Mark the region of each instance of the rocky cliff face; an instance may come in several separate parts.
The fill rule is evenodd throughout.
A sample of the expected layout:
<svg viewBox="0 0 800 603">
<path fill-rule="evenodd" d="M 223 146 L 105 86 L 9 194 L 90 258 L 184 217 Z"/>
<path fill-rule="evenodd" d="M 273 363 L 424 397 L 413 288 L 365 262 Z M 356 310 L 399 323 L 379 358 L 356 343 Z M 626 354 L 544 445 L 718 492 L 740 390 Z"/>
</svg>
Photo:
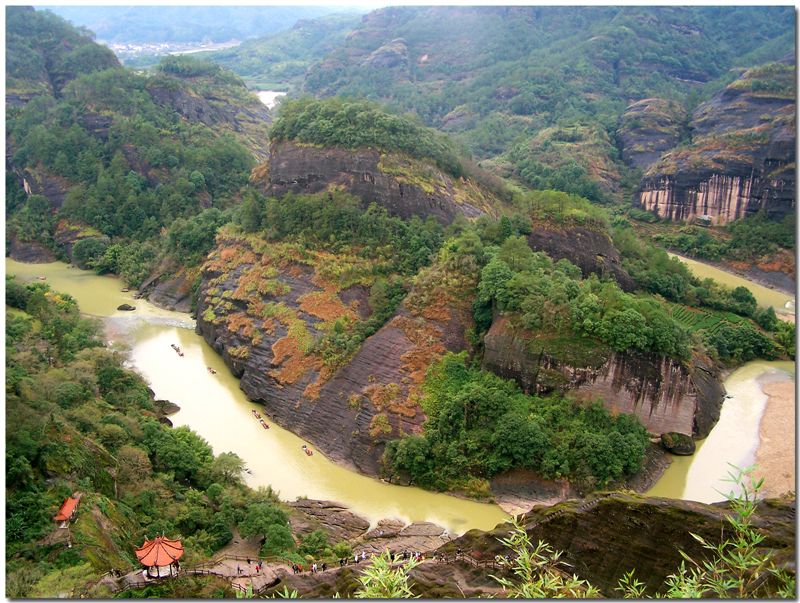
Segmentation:
<svg viewBox="0 0 800 603">
<path fill-rule="evenodd" d="M 677 102 L 656 98 L 651 98 L 638 101 L 628 106 L 622 116 L 617 134 L 617 138 L 622 150 L 622 158 L 625 163 L 633 167 L 644 169 L 659 159 L 662 154 L 676 146 L 680 140 L 682 127 L 685 119 L 685 113 Z"/>
<path fill-rule="evenodd" d="M 279 197 L 288 192 L 299 193 L 314 193 L 334 188 L 343 188 L 367 204 L 373 202 L 386 207 L 390 214 L 404 218 L 432 216 L 442 223 L 448 224 L 458 215 L 473 217 L 492 212 L 491 207 L 493 200 L 489 194 L 471 181 L 452 178 L 431 165 L 403 156 L 366 149 L 355 151 L 339 148 L 326 148 L 281 141 L 272 147 L 268 164 L 256 168 L 253 179 L 270 195 Z"/>
<path fill-rule="evenodd" d="M 638 200 L 643 208 L 671 220 L 692 220 L 698 216 L 709 216 L 714 224 L 724 224 L 761 210 L 780 218 L 795 210 L 795 115 L 794 65 L 775 63 L 750 70 L 695 111 L 690 125 L 693 139 L 688 147 L 670 151 L 648 169 L 640 185 Z"/>
<path fill-rule="evenodd" d="M 187 83 L 175 77 L 165 80 L 154 80 L 148 87 L 148 91 L 156 104 L 170 108 L 187 120 L 232 131 L 243 141 L 258 160 L 265 160 L 268 154 L 268 126 L 272 120 L 269 109 L 254 95 L 246 91 L 243 84 L 239 86 L 231 84 L 224 86 L 217 84 L 211 86 L 205 85 L 201 78 L 186 78 Z"/>
<path fill-rule="evenodd" d="M 591 399 L 600 398 L 610 411 L 635 414 L 650 432 L 658 434 L 673 431 L 704 438 L 718 419 L 724 391 L 715 368 L 700 359 L 695 359 L 687 366 L 669 358 L 640 354 L 617 353 L 594 341 L 533 334 L 514 327 L 510 317 L 502 316 L 494 321 L 484 340 L 483 367 L 504 377 L 516 380 L 523 389 L 532 393 L 543 393 L 551 391 L 572 391 L 579 396 Z"/>
<path fill-rule="evenodd" d="M 268 416 L 314 444 L 327 455 L 372 476 L 378 474 L 385 443 L 406 433 L 418 432 L 425 417 L 418 403 L 419 388 L 428 367 L 447 350 L 456 351 L 466 348 L 465 331 L 472 323 L 470 305 L 477 275 L 471 274 L 459 283 L 447 282 L 437 265 L 423 271 L 395 316 L 364 342 L 354 356 L 338 364 L 327 363 L 317 344 L 339 319 L 351 322 L 367 319 L 371 312 L 368 300 L 373 264 L 366 260 L 298 249 L 288 244 L 266 244 L 255 239 L 247 241 L 223 234 L 203 269 L 198 302 L 197 330 L 241 379 L 241 387 L 250 399 L 263 404 Z"/>
<path fill-rule="evenodd" d="M 694 559 L 704 559 L 706 551 L 690 534 L 696 534 L 712 542 L 719 542 L 721 533 L 727 534 L 728 504 L 709 505 L 687 501 L 643 497 L 620 493 L 607 493 L 580 500 L 570 500 L 554 506 L 537 506 L 520 519 L 532 542 L 544 541 L 563 553 L 562 561 L 569 565 L 569 572 L 589 581 L 607 597 L 619 596 L 615 589 L 624 573 L 634 569 L 636 577 L 644 583 L 648 597 L 663 591 L 665 578 L 677 571 L 682 560 L 679 551 L 684 551 Z M 436 526 L 429 524 L 413 524 L 404 528 L 380 521 L 377 528 L 359 537 L 360 526 L 343 533 L 341 515 L 352 515 L 327 502 L 309 501 L 297 509 L 312 520 L 306 528 L 320 527 L 348 539 L 355 550 L 419 550 L 425 552 L 426 560 L 410 572 L 409 584 L 415 595 L 427 598 L 503 597 L 503 592 L 492 575 L 511 575 L 491 566 L 480 564 L 510 552 L 497 539 L 507 537 L 511 526 L 506 522 L 489 531 L 473 530 L 436 548 L 437 561 L 432 559 L 431 548 L 436 542 Z M 793 568 L 795 549 L 795 500 L 770 500 L 760 503 L 751 524 L 764 538 L 762 545 L 772 551 L 776 565 Z M 358 579 L 364 567 L 351 565 L 344 568 L 335 567 L 318 574 L 281 572 L 269 592 L 275 594 L 285 589 L 297 590 L 302 597 L 352 596 L 360 584 Z M 402 538 L 407 533 L 425 533 L 412 540 Z M 462 557 L 455 558 L 460 548 Z"/>
<path fill-rule="evenodd" d="M 588 228 L 575 226 L 558 228 L 546 223 L 535 223 L 531 233 L 527 238 L 529 246 L 535 251 L 544 251 L 555 261 L 565 258 L 580 268 L 585 278 L 590 274 L 596 274 L 601 277 L 610 277 L 615 279 L 623 290 L 630 291 L 635 289 L 634 281 L 622 266 L 619 253 L 607 233 Z"/>
</svg>

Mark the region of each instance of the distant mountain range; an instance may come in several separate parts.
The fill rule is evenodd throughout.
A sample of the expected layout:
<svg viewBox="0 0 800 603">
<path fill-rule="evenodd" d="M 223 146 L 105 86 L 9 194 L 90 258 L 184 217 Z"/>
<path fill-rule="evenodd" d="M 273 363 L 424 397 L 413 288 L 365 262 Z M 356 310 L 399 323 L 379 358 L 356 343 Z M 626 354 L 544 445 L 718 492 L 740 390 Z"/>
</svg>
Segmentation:
<svg viewBox="0 0 800 603">
<path fill-rule="evenodd" d="M 221 42 L 237 39 L 242 40 L 266 35 L 291 28 L 299 19 L 311 19 L 337 12 L 359 12 L 359 9 L 328 6 L 164 6 L 37 6 L 37 10 L 49 10 L 79 26 L 85 27 L 96 33 L 98 39 L 113 43 L 155 43 L 166 42 L 181 43 L 206 41 Z"/>
</svg>

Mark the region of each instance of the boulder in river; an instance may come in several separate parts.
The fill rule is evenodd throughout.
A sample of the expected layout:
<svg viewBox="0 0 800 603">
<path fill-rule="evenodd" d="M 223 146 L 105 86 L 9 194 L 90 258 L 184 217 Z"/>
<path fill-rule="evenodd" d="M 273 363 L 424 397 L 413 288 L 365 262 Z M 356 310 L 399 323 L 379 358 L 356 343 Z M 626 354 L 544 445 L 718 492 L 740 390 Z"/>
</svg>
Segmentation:
<svg viewBox="0 0 800 603">
<path fill-rule="evenodd" d="M 694 454 L 696 447 L 694 442 L 691 436 L 677 432 L 669 432 L 661 434 L 661 442 L 665 449 L 671 453 L 676 455 L 687 456 Z"/>
<path fill-rule="evenodd" d="M 124 311 L 132 311 L 136 309 L 135 306 L 125 303 L 117 307 L 117 310 Z"/>
</svg>

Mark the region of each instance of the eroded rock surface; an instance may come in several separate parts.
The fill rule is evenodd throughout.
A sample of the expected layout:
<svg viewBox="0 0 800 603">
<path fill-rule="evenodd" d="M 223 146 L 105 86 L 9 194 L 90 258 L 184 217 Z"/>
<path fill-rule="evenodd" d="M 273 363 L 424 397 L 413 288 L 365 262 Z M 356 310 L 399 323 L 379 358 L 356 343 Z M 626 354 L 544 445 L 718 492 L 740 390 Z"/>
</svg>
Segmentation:
<svg viewBox="0 0 800 603">
<path fill-rule="evenodd" d="M 718 542 L 729 511 L 726 503 L 708 505 L 695 502 L 612 493 L 595 495 L 585 500 L 571 500 L 552 507 L 536 507 L 524 517 L 524 526 L 532 542 L 543 540 L 558 550 L 564 551 L 563 561 L 571 565 L 570 570 L 598 587 L 605 596 L 614 596 L 618 580 L 626 572 L 635 568 L 637 577 L 644 582 L 651 596 L 657 589 L 663 592 L 665 578 L 677 570 L 682 560 L 679 551 L 684 551 L 697 560 L 703 558 L 705 551 L 690 533 L 696 534 L 713 542 Z M 766 537 L 762 546 L 777 549 L 777 563 L 793 562 L 795 547 L 795 501 L 772 501 L 760 504 L 753 522 L 755 528 Z M 506 536 L 510 528 L 509 524 L 501 524 L 488 533 L 474 529 L 440 549 L 442 554 L 452 554 L 459 548 L 467 555 L 480 560 L 509 552 L 496 539 Z M 485 568 L 486 584 L 490 584 L 491 569 Z"/>
<path fill-rule="evenodd" d="M 457 216 L 476 217 L 485 213 L 492 213 L 490 196 L 471 181 L 452 178 L 429 164 L 400 155 L 383 153 L 372 149 L 349 150 L 341 148 L 321 147 L 280 141 L 272 146 L 268 165 L 254 170 L 254 179 L 271 196 L 281 197 L 288 192 L 299 193 L 315 193 L 333 188 L 341 188 L 358 197 L 366 204 L 374 202 L 386 208 L 390 214 L 404 218 L 432 216 L 443 224 L 448 224 Z"/>
<path fill-rule="evenodd" d="M 761 210 L 779 218 L 793 212 L 795 207 L 795 69 L 793 64 L 771 64 L 749 70 L 740 78 L 695 110 L 691 122 L 692 144 L 666 153 L 648 169 L 640 185 L 638 200 L 642 207 L 670 220 L 693 220 L 699 216 L 708 216 L 714 224 L 724 224 Z"/>
<path fill-rule="evenodd" d="M 704 437 L 717 421 L 724 392 L 715 370 L 707 363 L 698 358 L 686 366 L 675 360 L 648 354 L 617 353 L 594 341 L 538 335 L 514 327 L 510 317 L 503 316 L 496 318 L 485 338 L 483 367 L 507 378 L 514 379 L 526 392 L 545 393 L 551 391 L 571 391 L 588 398 L 601 398 L 608 410 L 635 414 L 650 432 L 658 434 L 673 431 Z"/>
<path fill-rule="evenodd" d="M 529 246 L 535 251 L 544 251 L 555 261 L 566 259 L 581 268 L 584 277 L 593 274 L 603 277 L 613 277 L 624 291 L 632 291 L 635 287 L 634 281 L 622 266 L 619 253 L 607 233 L 583 227 L 569 227 L 559 228 L 543 223 L 536 223 L 527 238 Z"/>
<path fill-rule="evenodd" d="M 287 244 L 264 244 L 255 250 L 246 241 L 222 235 L 203 270 L 198 302 L 197 330 L 241 379 L 241 387 L 250 399 L 263 404 L 267 416 L 314 444 L 328 456 L 370 475 L 378 475 L 385 443 L 404 434 L 419 432 L 425 416 L 418 402 L 419 389 L 428 367 L 446 352 L 466 349 L 465 330 L 472 325 L 471 307 L 477 276 L 472 271 L 459 282 L 445 281 L 445 272 L 434 265 L 418 274 L 414 287 L 393 318 L 363 342 L 359 350 L 341 366 L 327 364 L 315 345 L 337 319 L 362 320 L 371 314 L 368 301 L 372 262 L 306 250 L 301 252 Z M 345 284 L 334 275 L 340 262 L 353 262 Z"/>
<path fill-rule="evenodd" d="M 622 148 L 622 158 L 625 163 L 636 168 L 645 169 L 660 158 L 663 153 L 673 148 L 679 143 L 685 118 L 685 113 L 677 102 L 656 98 L 650 98 L 638 101 L 628 106 L 621 118 L 617 136 Z"/>
</svg>

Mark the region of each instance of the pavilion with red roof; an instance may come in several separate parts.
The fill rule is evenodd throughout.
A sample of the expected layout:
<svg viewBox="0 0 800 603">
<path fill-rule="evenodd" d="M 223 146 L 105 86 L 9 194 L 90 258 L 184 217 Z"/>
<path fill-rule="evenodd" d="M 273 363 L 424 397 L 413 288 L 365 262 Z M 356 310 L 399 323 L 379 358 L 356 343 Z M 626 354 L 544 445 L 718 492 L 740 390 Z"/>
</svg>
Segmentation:
<svg viewBox="0 0 800 603">
<path fill-rule="evenodd" d="M 69 527 L 69 523 L 76 517 L 78 504 L 81 496 L 73 496 L 66 499 L 59 510 L 57 514 L 53 517 L 54 521 L 58 522 L 60 528 L 65 528 Z"/>
<path fill-rule="evenodd" d="M 178 560 L 184 555 L 184 550 L 180 540 L 171 540 L 161 536 L 151 540 L 146 539 L 143 545 L 135 551 L 137 558 L 146 568 L 146 576 L 153 578 L 171 577 L 177 575 L 179 567 Z"/>
</svg>

